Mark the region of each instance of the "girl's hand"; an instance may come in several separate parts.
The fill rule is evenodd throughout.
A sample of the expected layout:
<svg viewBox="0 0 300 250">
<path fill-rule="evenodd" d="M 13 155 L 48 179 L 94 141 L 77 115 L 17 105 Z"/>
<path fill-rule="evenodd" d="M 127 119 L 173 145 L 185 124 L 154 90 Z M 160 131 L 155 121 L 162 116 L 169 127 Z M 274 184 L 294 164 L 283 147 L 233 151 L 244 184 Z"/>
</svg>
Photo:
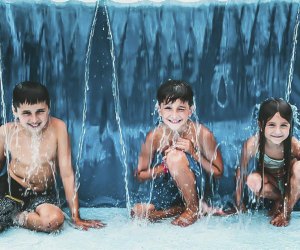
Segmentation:
<svg viewBox="0 0 300 250">
<path fill-rule="evenodd" d="M 195 151 L 194 145 L 191 140 L 179 137 L 177 141 L 176 140 L 175 148 L 183 151 L 192 155 L 196 152 Z"/>
</svg>

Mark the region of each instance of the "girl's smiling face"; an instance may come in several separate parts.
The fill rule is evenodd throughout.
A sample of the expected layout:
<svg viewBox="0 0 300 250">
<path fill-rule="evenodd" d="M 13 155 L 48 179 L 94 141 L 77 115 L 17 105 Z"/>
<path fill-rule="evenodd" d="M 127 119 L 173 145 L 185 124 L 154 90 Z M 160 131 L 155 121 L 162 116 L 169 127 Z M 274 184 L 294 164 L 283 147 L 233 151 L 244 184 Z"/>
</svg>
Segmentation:
<svg viewBox="0 0 300 250">
<path fill-rule="evenodd" d="M 179 99 L 178 98 L 175 102 L 171 103 L 172 102 L 166 103 L 161 103 L 159 106 L 159 114 L 161 115 L 162 119 L 162 120 L 171 130 L 180 132 L 183 128 L 184 126 L 187 122 L 189 118 L 192 113 L 192 108 L 193 107 L 189 106 L 188 102 L 183 102 Z"/>
<path fill-rule="evenodd" d="M 290 129 L 290 123 L 285 119 L 280 116 L 279 112 L 278 112 L 268 121 L 267 121 L 265 129 L 265 135 L 266 141 L 270 143 L 270 142 L 277 145 L 281 144 L 289 135 Z"/>
</svg>

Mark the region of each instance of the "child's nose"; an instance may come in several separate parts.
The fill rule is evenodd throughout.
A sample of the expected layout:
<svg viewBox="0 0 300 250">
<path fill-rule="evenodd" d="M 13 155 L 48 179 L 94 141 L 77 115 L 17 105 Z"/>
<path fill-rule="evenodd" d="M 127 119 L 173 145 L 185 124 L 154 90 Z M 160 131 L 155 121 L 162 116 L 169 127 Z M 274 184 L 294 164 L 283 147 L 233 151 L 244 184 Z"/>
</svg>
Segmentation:
<svg viewBox="0 0 300 250">
<path fill-rule="evenodd" d="M 280 127 L 276 127 L 276 131 L 275 129 L 276 134 L 281 134 L 281 128 Z"/>
<path fill-rule="evenodd" d="M 38 118 L 34 113 L 31 118 L 31 120 L 33 123 L 37 122 Z"/>
<path fill-rule="evenodd" d="M 177 111 L 175 110 L 173 111 L 172 112 L 172 116 L 175 117 L 177 116 Z"/>
</svg>

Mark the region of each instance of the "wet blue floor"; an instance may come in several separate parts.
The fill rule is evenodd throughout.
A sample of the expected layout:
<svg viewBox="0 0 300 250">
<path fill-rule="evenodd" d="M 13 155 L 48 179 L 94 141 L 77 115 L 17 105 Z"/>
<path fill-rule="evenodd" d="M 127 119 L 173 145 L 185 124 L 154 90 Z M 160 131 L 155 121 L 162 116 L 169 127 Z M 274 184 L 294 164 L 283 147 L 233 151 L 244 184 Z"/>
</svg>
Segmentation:
<svg viewBox="0 0 300 250">
<path fill-rule="evenodd" d="M 181 228 L 171 225 L 169 219 L 156 224 L 134 221 L 128 218 L 126 209 L 116 208 L 86 208 L 81 210 L 82 217 L 87 218 L 96 218 L 101 219 L 108 224 L 106 228 L 98 230 L 92 229 L 86 232 L 75 229 L 65 222 L 62 232 L 55 234 L 50 234 L 38 233 L 19 228 L 12 228 L 0 234 L 0 249 L 28 249 L 32 250 L 37 249 L 73 249 L 135 249 L 204 249 L 299 249 L 300 241 L 300 212 L 293 212 L 291 222 L 289 226 L 285 228 L 277 228 L 269 224 L 269 218 L 265 216 L 263 211 L 252 213 L 247 213 L 240 216 L 220 217 L 205 217 L 198 221 L 193 225 L 187 228 Z"/>
</svg>

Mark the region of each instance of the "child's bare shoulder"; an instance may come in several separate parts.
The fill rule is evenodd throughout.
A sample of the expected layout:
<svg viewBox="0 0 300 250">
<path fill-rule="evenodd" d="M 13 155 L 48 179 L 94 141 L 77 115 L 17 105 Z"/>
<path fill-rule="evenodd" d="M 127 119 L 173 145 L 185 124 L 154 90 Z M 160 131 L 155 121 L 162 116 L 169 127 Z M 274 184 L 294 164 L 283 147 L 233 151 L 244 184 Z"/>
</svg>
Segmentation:
<svg viewBox="0 0 300 250">
<path fill-rule="evenodd" d="M 295 137 L 292 137 L 292 144 L 291 146 L 292 154 L 299 159 L 300 159 L 300 144 L 299 140 Z"/>
<path fill-rule="evenodd" d="M 256 135 L 249 137 L 245 142 L 246 145 L 250 148 L 250 147 L 252 148 L 256 148 L 258 146 L 259 140 L 257 133 Z"/>
<path fill-rule="evenodd" d="M 58 118 L 54 117 L 51 117 L 49 123 L 50 127 L 54 129 L 56 133 L 62 133 L 67 132 L 67 128 L 66 123 L 62 120 Z"/>
<path fill-rule="evenodd" d="M 150 141 L 152 142 L 156 140 L 159 140 L 161 138 L 162 134 L 162 132 L 160 128 L 159 127 L 152 130 L 149 131 L 146 136 L 146 141 Z"/>
<path fill-rule="evenodd" d="M 258 134 L 255 135 L 250 137 L 245 141 L 243 149 L 245 155 L 248 155 L 249 159 L 250 158 L 254 156 L 255 156 L 258 150 L 259 144 L 259 139 Z"/>
<path fill-rule="evenodd" d="M 16 126 L 17 125 L 13 122 L 9 122 L 0 126 L 0 136 L 5 136 L 5 134 L 10 133 L 12 129 L 14 129 Z"/>
<path fill-rule="evenodd" d="M 211 137 L 213 137 L 213 134 L 211 130 L 203 124 L 201 123 L 192 122 L 194 129 L 195 127 L 196 133 L 197 134 L 204 140 L 206 140 L 210 138 Z"/>
</svg>

